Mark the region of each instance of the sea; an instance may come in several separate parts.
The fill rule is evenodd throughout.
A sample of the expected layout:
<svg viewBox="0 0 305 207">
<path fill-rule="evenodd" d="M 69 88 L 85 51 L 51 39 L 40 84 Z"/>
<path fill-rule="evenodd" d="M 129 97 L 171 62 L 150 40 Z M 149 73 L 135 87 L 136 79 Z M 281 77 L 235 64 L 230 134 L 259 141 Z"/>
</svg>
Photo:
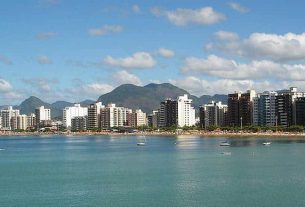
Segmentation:
<svg viewBox="0 0 305 207">
<path fill-rule="evenodd" d="M 282 207 L 305 206 L 305 140 L 296 138 L 239 137 L 235 138 L 221 137 L 177 136 L 137 136 L 39 136 L 11 137 L 0 137 L 0 207 L 138 207 L 150 206 L 163 207 L 219 206 L 234 207 L 247 207 L 251 206 Z M 228 142 L 231 146 L 219 146 L 224 141 Z M 138 146 L 137 142 L 144 142 L 146 146 Z M 262 145 L 265 142 L 272 142 L 269 146 Z"/>
</svg>

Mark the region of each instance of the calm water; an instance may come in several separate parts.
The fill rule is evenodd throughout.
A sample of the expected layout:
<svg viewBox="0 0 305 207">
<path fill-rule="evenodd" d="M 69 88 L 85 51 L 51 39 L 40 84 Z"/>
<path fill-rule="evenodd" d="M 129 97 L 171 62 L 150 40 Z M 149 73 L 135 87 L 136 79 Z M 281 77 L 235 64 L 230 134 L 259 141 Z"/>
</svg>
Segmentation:
<svg viewBox="0 0 305 207">
<path fill-rule="evenodd" d="M 220 147 L 219 143 L 226 138 L 174 137 L 147 137 L 147 146 L 143 147 L 136 146 L 137 138 L 133 137 L 55 137 L 0 137 L 0 172 L 0 206 L 57 207 L 82 206 L 80 207 L 123 206 L 242 206 L 305 206 L 305 141 L 273 140 L 270 147 L 261 144 L 268 139 L 260 138 L 230 139 L 231 147 Z"/>
</svg>

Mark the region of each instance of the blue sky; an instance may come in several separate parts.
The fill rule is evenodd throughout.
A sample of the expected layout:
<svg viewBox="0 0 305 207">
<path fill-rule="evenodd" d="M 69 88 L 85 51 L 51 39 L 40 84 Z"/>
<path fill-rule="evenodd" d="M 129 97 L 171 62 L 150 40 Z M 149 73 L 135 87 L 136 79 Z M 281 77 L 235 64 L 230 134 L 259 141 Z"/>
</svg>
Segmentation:
<svg viewBox="0 0 305 207">
<path fill-rule="evenodd" d="M 3 0 L 0 9 L 0 104 L 18 104 L 30 95 L 34 95 L 46 101 L 66 100 L 75 102 L 87 99 L 96 99 L 101 95 L 124 83 L 132 83 L 138 85 L 145 85 L 151 82 L 160 83 L 169 82 L 185 89 L 196 95 L 232 92 L 238 90 L 255 89 L 259 91 L 285 88 L 294 85 L 304 90 L 305 76 L 305 34 L 304 15 L 305 1 L 281 1 L 277 0 L 261 1 L 226 1 L 172 0 L 152 1 L 92 0 L 88 1 L 74 0 L 33 0 L 15 1 Z"/>
</svg>

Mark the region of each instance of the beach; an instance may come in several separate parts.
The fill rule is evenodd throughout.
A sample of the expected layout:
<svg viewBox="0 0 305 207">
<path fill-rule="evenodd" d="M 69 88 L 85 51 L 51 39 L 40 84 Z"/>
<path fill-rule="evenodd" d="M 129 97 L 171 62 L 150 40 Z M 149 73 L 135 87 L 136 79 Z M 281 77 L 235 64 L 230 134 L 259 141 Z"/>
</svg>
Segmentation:
<svg viewBox="0 0 305 207">
<path fill-rule="evenodd" d="M 194 130 L 188 130 L 186 131 L 176 131 L 178 132 L 170 131 L 141 131 L 129 133 L 123 133 L 107 131 L 95 132 L 89 132 L 91 131 L 83 132 L 63 132 L 59 131 L 49 132 L 22 132 L 4 131 L 0 131 L 0 136 L 40 136 L 53 135 L 74 136 L 102 136 L 106 135 L 113 136 L 169 136 L 185 135 L 196 136 L 219 137 L 225 137 L 223 136 L 232 137 L 305 137 L 305 132 L 253 132 L 241 131 L 237 132 L 229 131 L 216 131 Z"/>
</svg>

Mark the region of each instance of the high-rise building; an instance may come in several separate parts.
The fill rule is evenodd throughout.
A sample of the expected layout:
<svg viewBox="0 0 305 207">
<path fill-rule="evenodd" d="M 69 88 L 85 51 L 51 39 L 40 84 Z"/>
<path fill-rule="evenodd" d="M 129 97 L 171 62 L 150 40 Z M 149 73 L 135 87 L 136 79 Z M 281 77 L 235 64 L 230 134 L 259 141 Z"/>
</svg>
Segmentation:
<svg viewBox="0 0 305 207">
<path fill-rule="evenodd" d="M 152 114 L 148 115 L 148 126 L 151 127 L 157 128 L 158 126 L 159 115 L 159 111 L 158 110 L 154 110 L 153 109 Z"/>
<path fill-rule="evenodd" d="M 300 98 L 296 98 L 295 102 L 296 112 L 296 123 L 294 124 L 299 125 L 303 125 L 304 127 L 305 123 L 305 97 L 298 97 Z"/>
<path fill-rule="evenodd" d="M 17 117 L 20 115 L 11 117 L 11 130 L 17 130 Z"/>
<path fill-rule="evenodd" d="M 41 123 L 45 123 L 51 120 L 51 109 L 47 109 L 43 106 L 41 106 L 35 109 L 36 122 L 36 126 L 37 128 L 42 127 L 44 126 L 42 125 L 46 125 Z"/>
<path fill-rule="evenodd" d="M 27 117 L 27 124 L 28 128 L 35 128 L 36 126 L 36 117 L 34 113 L 32 113 L 28 116 Z"/>
<path fill-rule="evenodd" d="M 17 118 L 17 129 L 22 130 L 27 130 L 28 126 L 27 122 L 28 120 L 28 116 L 24 114 L 20 115 L 18 115 Z"/>
<path fill-rule="evenodd" d="M 265 126 L 275 126 L 276 124 L 276 100 L 277 92 L 272 91 L 272 92 L 267 91 L 257 95 L 253 100 L 253 123 L 254 125 Z"/>
<path fill-rule="evenodd" d="M 303 92 L 298 92 L 298 89 L 295 87 L 290 87 L 289 92 L 287 93 L 289 93 L 291 97 L 292 107 L 292 124 L 295 125 L 296 123 L 297 116 L 296 107 L 295 100 L 298 98 L 305 97 L 305 93 Z"/>
<path fill-rule="evenodd" d="M 227 105 L 223 105 L 221 102 L 217 102 L 211 101 L 213 102 L 204 105 L 200 107 L 200 125 L 201 127 L 216 126 L 225 126 L 226 115 L 227 111 Z"/>
<path fill-rule="evenodd" d="M 20 114 L 19 110 L 14 110 L 12 106 L 10 106 L 6 109 L 4 109 L 0 111 L 1 115 L 2 123 L 2 130 L 12 130 L 16 129 L 17 116 Z M 13 123 L 13 127 L 12 125 Z"/>
<path fill-rule="evenodd" d="M 292 125 L 293 121 L 292 114 L 292 98 L 290 94 L 288 93 L 283 93 L 276 96 L 276 110 L 277 124 L 283 126 L 287 127 Z"/>
<path fill-rule="evenodd" d="M 87 129 L 87 116 L 74 116 L 71 120 L 71 130 L 74 131 L 83 131 Z"/>
<path fill-rule="evenodd" d="M 88 121 L 87 125 L 87 129 L 91 130 L 96 129 L 100 129 L 101 127 L 100 115 L 102 107 L 103 108 L 105 108 L 104 104 L 103 106 L 101 101 L 96 103 L 92 104 L 89 105 L 88 110 L 88 117 L 87 121 Z"/>
<path fill-rule="evenodd" d="M 74 106 L 69 107 L 65 107 L 63 111 L 63 126 L 70 130 L 71 126 L 71 122 L 72 118 L 76 117 L 80 117 L 87 116 L 88 114 L 88 108 L 86 107 L 81 107 L 81 105 L 79 104 L 74 104 Z"/>
<path fill-rule="evenodd" d="M 196 123 L 195 114 L 195 110 L 193 106 L 192 105 L 192 99 L 189 99 L 187 94 L 182 95 L 184 96 L 179 96 L 177 100 L 178 110 L 178 122 L 177 122 L 179 127 L 190 126 L 194 126 Z"/>
<path fill-rule="evenodd" d="M 176 100 L 168 99 L 166 99 L 166 100 L 160 103 L 159 116 L 159 121 L 158 125 L 161 127 L 166 127 L 177 126 L 178 124 L 178 104 Z"/>
<path fill-rule="evenodd" d="M 277 103 L 278 104 L 277 109 L 277 116 L 278 124 L 284 126 L 288 126 L 295 125 L 297 122 L 297 115 L 296 104 L 295 100 L 298 98 L 305 97 L 305 93 L 303 92 L 298 92 L 297 88 L 295 87 L 290 87 L 290 89 L 288 90 L 282 90 L 278 92 Z"/>
<path fill-rule="evenodd" d="M 240 124 L 239 104 L 239 100 L 241 96 L 241 94 L 240 92 L 236 92 L 232 94 L 228 94 L 228 113 L 227 111 L 228 125 L 231 126 L 239 126 Z"/>
<path fill-rule="evenodd" d="M 138 109 L 133 112 L 128 114 L 127 116 L 128 122 L 128 126 L 135 127 L 146 126 L 147 124 L 147 122 L 146 113 L 142 112 L 142 110 L 140 109 Z"/>
<path fill-rule="evenodd" d="M 245 93 L 241 94 L 239 101 L 239 115 L 243 125 L 252 125 L 253 123 L 253 100 L 256 96 L 256 92 L 253 90 L 249 90 Z"/>
<path fill-rule="evenodd" d="M 232 126 L 249 125 L 253 124 L 254 122 L 255 117 L 253 117 L 253 113 L 254 109 L 253 102 L 256 96 L 256 92 L 253 90 L 249 90 L 245 93 L 236 92 L 233 94 L 229 94 L 228 97 L 228 125 Z"/>
<path fill-rule="evenodd" d="M 107 129 L 115 127 L 129 126 L 128 125 L 127 115 L 132 112 L 132 110 L 127 108 L 122 107 L 118 107 L 114 104 L 108 104 L 107 107 L 101 109 L 101 128 L 103 129 Z"/>
<path fill-rule="evenodd" d="M 158 123 L 157 122 L 158 127 L 166 127 L 177 126 L 181 127 L 188 126 L 192 126 L 196 124 L 195 114 L 195 110 L 193 106 L 192 105 L 192 100 L 188 99 L 188 95 L 186 94 L 178 97 L 177 100 L 167 99 L 164 101 L 160 103 L 160 107 L 158 111 L 158 116 L 156 116 Z"/>
</svg>

